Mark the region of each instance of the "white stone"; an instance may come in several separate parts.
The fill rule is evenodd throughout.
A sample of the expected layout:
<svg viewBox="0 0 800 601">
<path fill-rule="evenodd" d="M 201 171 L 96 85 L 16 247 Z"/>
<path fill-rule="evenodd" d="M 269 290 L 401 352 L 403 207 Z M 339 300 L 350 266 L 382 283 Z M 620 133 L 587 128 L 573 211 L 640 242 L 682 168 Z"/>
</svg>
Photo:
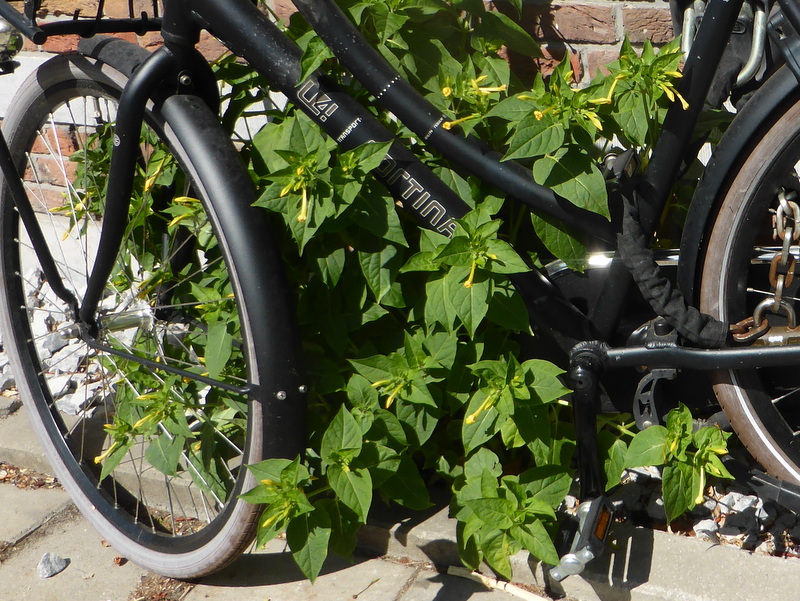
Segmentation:
<svg viewBox="0 0 800 601">
<path fill-rule="evenodd" d="M 718 500 L 718 503 L 723 514 L 731 513 L 731 512 L 738 501 L 742 499 L 746 495 L 733 491 L 728 493 Z"/>
<path fill-rule="evenodd" d="M 39 578 L 45 579 L 56 575 L 63 571 L 69 564 L 69 560 L 65 559 L 54 553 L 48 552 L 43 555 L 37 566 L 37 571 Z"/>
<path fill-rule="evenodd" d="M 111 390 L 107 387 L 105 382 L 96 382 L 89 384 L 84 384 L 78 387 L 72 394 L 57 401 L 55 406 L 61 411 L 70 415 L 78 415 L 80 412 L 88 409 L 93 405 L 108 401 L 108 396 L 112 394 Z"/>
<path fill-rule="evenodd" d="M 85 355 L 85 350 L 81 343 L 76 342 L 63 348 L 50 357 L 42 361 L 44 368 L 54 374 L 71 374 L 76 372 Z"/>
</svg>

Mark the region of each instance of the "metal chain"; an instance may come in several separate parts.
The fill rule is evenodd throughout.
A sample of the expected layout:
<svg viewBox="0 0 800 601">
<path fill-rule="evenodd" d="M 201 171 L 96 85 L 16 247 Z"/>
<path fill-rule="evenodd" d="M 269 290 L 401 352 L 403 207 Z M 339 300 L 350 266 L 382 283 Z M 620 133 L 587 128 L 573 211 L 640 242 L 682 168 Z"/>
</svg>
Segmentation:
<svg viewBox="0 0 800 601">
<path fill-rule="evenodd" d="M 773 227 L 773 240 L 781 242 L 781 251 L 772 258 L 768 279 L 772 288 L 771 298 L 764 299 L 756 307 L 752 316 L 731 326 L 731 332 L 735 340 L 741 342 L 752 342 L 767 333 L 770 324 L 764 313 L 785 314 L 790 328 L 796 328 L 796 316 L 792 305 L 783 299 L 784 290 L 792 284 L 795 271 L 795 259 L 790 247 L 800 239 L 800 207 L 794 200 L 797 196 L 795 192 L 786 192 L 782 188 L 778 194 L 778 207 L 772 219 Z"/>
</svg>

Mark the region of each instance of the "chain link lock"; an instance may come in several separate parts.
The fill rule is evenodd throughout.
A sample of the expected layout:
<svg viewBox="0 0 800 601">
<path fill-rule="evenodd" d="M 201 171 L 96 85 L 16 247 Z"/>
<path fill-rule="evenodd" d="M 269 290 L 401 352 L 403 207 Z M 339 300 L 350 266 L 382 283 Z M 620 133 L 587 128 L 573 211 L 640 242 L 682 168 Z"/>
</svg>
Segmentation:
<svg viewBox="0 0 800 601">
<path fill-rule="evenodd" d="M 772 288 L 771 297 L 763 300 L 756 306 L 752 316 L 732 325 L 730 329 L 733 337 L 737 342 L 752 342 L 765 335 L 770 329 L 768 320 L 764 313 L 781 314 L 786 315 L 788 328 L 793 331 L 797 326 L 796 315 L 793 306 L 783 298 L 784 292 L 791 284 L 794 278 L 796 261 L 791 251 L 791 246 L 800 239 L 800 207 L 794 200 L 797 196 L 795 192 L 787 192 L 782 188 L 778 194 L 778 207 L 772 219 L 773 227 L 773 239 L 781 242 L 781 251 L 773 257 L 770 266 L 769 281 Z"/>
</svg>

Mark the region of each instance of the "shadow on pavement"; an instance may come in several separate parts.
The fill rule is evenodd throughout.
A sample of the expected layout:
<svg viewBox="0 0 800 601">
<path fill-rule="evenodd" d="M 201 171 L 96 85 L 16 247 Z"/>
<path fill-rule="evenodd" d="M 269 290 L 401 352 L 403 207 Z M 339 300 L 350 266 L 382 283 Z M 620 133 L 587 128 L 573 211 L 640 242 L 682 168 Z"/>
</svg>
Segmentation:
<svg viewBox="0 0 800 601">
<path fill-rule="evenodd" d="M 654 539 L 653 531 L 648 528 L 629 528 L 617 527 L 612 532 L 607 543 L 606 552 L 599 558 L 589 563 L 582 577 L 587 585 L 591 587 L 600 601 L 629 601 L 633 598 L 630 590 L 649 581 L 653 559 Z M 564 592 L 559 583 L 553 583 L 553 592 Z"/>
<path fill-rule="evenodd" d="M 201 579 L 197 582 L 206 586 L 238 588 L 276 585 L 296 582 L 308 581 L 296 564 L 287 547 L 286 552 L 262 552 L 243 555 L 228 567 L 210 576 Z M 326 561 L 320 576 L 341 571 L 368 560 L 356 557 L 353 563 L 332 554 Z"/>
</svg>

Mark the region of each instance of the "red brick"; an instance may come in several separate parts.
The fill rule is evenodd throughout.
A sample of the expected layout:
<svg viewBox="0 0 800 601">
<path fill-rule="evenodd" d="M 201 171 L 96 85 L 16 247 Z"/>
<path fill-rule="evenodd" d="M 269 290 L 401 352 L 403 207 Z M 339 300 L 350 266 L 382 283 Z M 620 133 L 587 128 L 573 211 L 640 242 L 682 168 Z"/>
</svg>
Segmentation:
<svg viewBox="0 0 800 601">
<path fill-rule="evenodd" d="M 588 43 L 613 43 L 618 41 L 615 26 L 613 7 L 609 5 L 594 4 L 571 3 L 554 3 L 546 5 L 537 5 L 525 4 L 523 10 L 522 23 L 525 28 L 536 37 L 541 39 Z"/>
<path fill-rule="evenodd" d="M 225 53 L 227 52 L 227 48 L 215 38 L 206 32 L 205 31 L 201 33 L 200 41 L 197 47 L 200 52 L 207 60 L 212 61 L 217 59 Z"/>
<path fill-rule="evenodd" d="M 119 38 L 125 40 L 134 44 L 138 44 L 138 37 L 135 33 L 131 32 L 122 32 L 118 33 L 108 34 L 108 35 Z"/>
<path fill-rule="evenodd" d="M 33 181 L 43 184 L 52 185 L 57 187 L 66 188 L 68 183 L 74 181 L 78 167 L 77 163 L 66 160 L 64 161 L 58 160 L 48 156 L 40 156 L 33 159 L 36 174 L 35 179 L 29 171 L 30 165 L 26 170 L 25 180 Z"/>
<path fill-rule="evenodd" d="M 41 19 L 47 16 L 73 15 L 78 10 L 82 16 L 92 16 L 96 15 L 98 3 L 97 0 L 43 0 L 38 15 Z"/>
<path fill-rule="evenodd" d="M 41 135 L 36 137 L 30 151 L 35 154 L 48 154 L 58 152 L 63 156 L 68 157 L 84 146 L 86 135 L 82 134 L 67 126 L 63 125 L 57 127 L 57 139 L 53 134 L 53 130 L 51 126 L 47 125 L 41 131 Z"/>
<path fill-rule="evenodd" d="M 55 53 L 63 53 L 77 50 L 80 37 L 76 35 L 71 35 L 69 36 L 55 36 L 48 38 L 46 42 L 40 47 L 45 51 Z"/>
<path fill-rule="evenodd" d="M 287 23 L 292 15 L 297 12 L 295 7 L 291 0 L 273 0 L 272 5 L 273 10 L 277 18 L 284 23 Z"/>
<path fill-rule="evenodd" d="M 672 22 L 668 6 L 661 8 L 639 7 L 627 6 L 623 8 L 623 20 L 624 28 L 631 42 L 640 43 L 649 40 L 658 45 L 666 43 L 673 39 Z"/>
<path fill-rule="evenodd" d="M 155 50 L 163 45 L 163 40 L 159 32 L 149 32 L 144 35 L 139 37 L 139 44 L 143 47 L 149 50 Z"/>
<path fill-rule="evenodd" d="M 115 18 L 126 18 L 131 17 L 127 0 L 106 0 L 104 11 L 107 16 Z M 139 17 L 143 12 L 152 17 L 154 12 L 152 0 L 133 0 L 133 17 Z M 162 14 L 162 9 L 159 7 L 159 14 Z"/>
<path fill-rule="evenodd" d="M 619 55 L 619 48 L 615 47 L 613 48 L 605 48 L 593 49 L 585 51 L 585 57 L 588 75 L 592 79 L 599 71 L 607 75 L 608 71 L 604 66 L 618 59 Z"/>
</svg>

